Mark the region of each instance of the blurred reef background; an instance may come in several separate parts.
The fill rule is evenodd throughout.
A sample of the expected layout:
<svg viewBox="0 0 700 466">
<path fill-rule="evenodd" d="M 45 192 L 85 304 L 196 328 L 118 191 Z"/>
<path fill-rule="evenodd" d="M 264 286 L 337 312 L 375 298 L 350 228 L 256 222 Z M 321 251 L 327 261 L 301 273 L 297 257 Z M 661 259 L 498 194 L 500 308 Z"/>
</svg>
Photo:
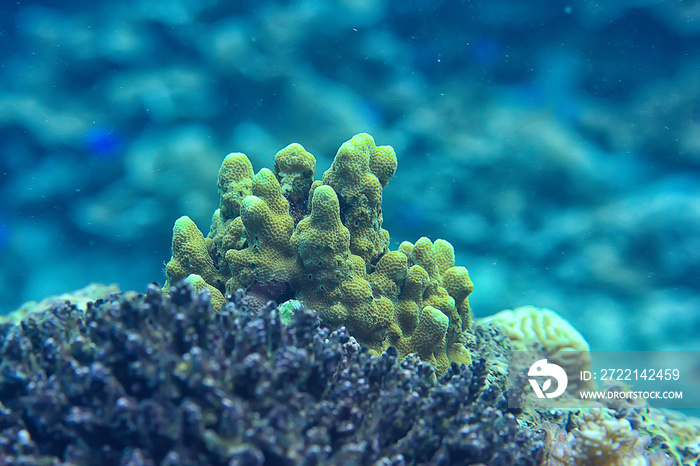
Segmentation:
<svg viewBox="0 0 700 466">
<path fill-rule="evenodd" d="M 5 4 L 0 22 L 0 200 L 0 314 L 16 309 L 25 301 L 80 288 L 91 282 L 118 283 L 121 289 L 143 291 L 150 281 L 163 281 L 174 219 L 187 214 L 206 232 L 218 200 L 215 184 L 219 165 L 227 153 L 241 150 L 252 160 L 255 170 L 271 166 L 275 152 L 292 142 L 302 143 L 318 160 L 317 174 L 328 168 L 339 144 L 363 130 L 396 149 L 400 168 L 384 191 L 384 226 L 391 234 L 393 250 L 403 240 L 444 238 L 455 246 L 458 264 L 467 267 L 476 287 L 470 298 L 476 317 L 525 304 L 554 308 L 574 324 L 596 350 L 700 349 L 700 11 L 698 2 L 634 0 L 611 2 L 469 2 L 381 0 L 214 1 L 210 0 L 128 1 L 120 2 L 14 2 Z"/>
</svg>

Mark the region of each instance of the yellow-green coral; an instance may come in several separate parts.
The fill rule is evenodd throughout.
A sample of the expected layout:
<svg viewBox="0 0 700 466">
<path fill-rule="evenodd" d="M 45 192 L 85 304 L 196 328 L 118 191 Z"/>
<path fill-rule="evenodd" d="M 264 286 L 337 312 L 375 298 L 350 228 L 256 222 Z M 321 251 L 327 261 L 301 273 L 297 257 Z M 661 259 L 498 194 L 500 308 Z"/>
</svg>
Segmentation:
<svg viewBox="0 0 700 466">
<path fill-rule="evenodd" d="M 237 288 L 245 288 L 254 282 L 276 278 L 286 282 L 294 276 L 296 267 L 296 253 L 289 242 L 294 228 L 293 218 L 289 215 L 288 202 L 282 194 L 279 183 L 273 173 L 267 169 L 263 169 L 252 178 L 252 195 L 245 196 L 240 203 L 240 217 L 244 227 L 248 246 L 241 250 L 231 249 L 224 254 L 232 276 L 226 284 L 226 292 L 231 295 Z"/>
<path fill-rule="evenodd" d="M 221 216 L 223 221 L 233 218 L 239 215 L 240 204 L 244 197 L 251 193 L 251 189 L 253 174 L 253 170 L 252 165 L 247 157 L 241 153 L 231 153 L 226 156 L 219 171 L 218 180 L 218 188 L 220 199 L 220 206 Z"/>
<path fill-rule="evenodd" d="M 356 339 L 378 355 L 394 344 L 402 358 L 414 352 L 434 364 L 439 375 L 444 373 L 451 362 L 470 364 L 471 356 L 465 345 L 472 324 L 468 298 L 473 286 L 465 268 L 455 267 L 453 247 L 447 241 L 421 238 L 415 244 L 403 243 L 397 251 L 388 251 L 389 235 L 382 227 L 382 190 L 396 170 L 396 155 L 390 146 L 377 146 L 370 135 L 358 134 L 341 146 L 330 169 L 324 173 L 322 181 L 312 181 L 316 159 L 299 144 L 291 144 L 276 154 L 274 172 L 264 169 L 253 176 L 252 166 L 245 155 L 239 153 L 227 155 L 219 173 L 220 206 L 214 214 L 210 231 L 206 240 L 189 218 L 183 217 L 176 222 L 173 238 L 173 257 L 166 267 L 167 285 L 188 277 L 197 290 L 209 289 L 215 309 L 220 307 L 223 295 L 258 282 L 277 280 L 285 282 L 305 305 L 317 310 L 324 321 L 334 326 L 345 326 Z"/>
<path fill-rule="evenodd" d="M 393 317 L 393 305 L 389 299 L 382 297 L 375 299 L 372 288 L 366 278 L 366 265 L 362 258 L 350 253 L 350 233 L 340 220 L 339 203 L 336 193 L 330 186 L 322 185 L 313 190 L 310 215 L 300 221 L 292 237 L 292 243 L 298 253 L 302 269 L 298 282 L 294 284 L 303 302 L 309 306 L 318 310 L 323 319 L 335 326 L 346 325 L 354 336 L 375 351 L 381 351 L 386 331 Z"/>
<path fill-rule="evenodd" d="M 201 276 L 195 274 L 191 274 L 185 278 L 195 292 L 200 293 L 206 290 L 210 293 L 210 298 L 213 308 L 220 308 L 225 303 L 225 299 L 221 292 L 216 288 L 204 281 Z"/>
<path fill-rule="evenodd" d="M 209 254 L 203 235 L 194 222 L 188 216 L 181 216 L 175 223 L 173 228 L 172 257 L 166 266 L 166 273 L 167 281 L 165 287 L 175 283 L 186 278 L 191 274 L 199 275 L 206 282 L 217 288 L 221 288 L 224 282 L 223 278 L 215 267 L 212 258 Z"/>
<path fill-rule="evenodd" d="M 297 143 L 293 143 L 281 150 L 275 155 L 274 172 L 280 183 L 282 193 L 289 202 L 290 208 L 290 213 L 294 219 L 295 223 L 302 219 L 306 211 L 307 203 L 310 189 L 313 182 L 316 161 L 312 154 L 306 151 L 303 146 Z"/>
<path fill-rule="evenodd" d="M 338 199 L 334 191 L 331 187 L 324 185 L 314 190 L 310 214 L 299 222 L 291 238 L 291 244 L 297 251 L 305 276 L 299 277 L 308 282 L 319 282 L 322 287 L 324 283 L 337 286 L 348 274 L 346 263 L 349 253 L 350 233 L 340 220 Z"/>
<path fill-rule="evenodd" d="M 369 275 L 368 279 L 373 288 L 381 295 L 387 297 L 393 301 L 397 299 L 399 295 L 401 287 L 407 275 L 408 268 L 407 265 L 407 256 L 399 251 L 389 251 L 383 255 L 377 264 L 373 273 Z"/>
<path fill-rule="evenodd" d="M 431 328 L 434 333 L 443 332 L 433 358 L 421 354 L 424 359 L 430 360 L 438 369 L 438 373 L 445 372 L 450 362 L 470 364 L 471 356 L 465 345 L 464 332 L 471 328 L 471 318 L 467 296 L 474 288 L 465 268 L 454 266 L 454 251 L 449 242 L 438 239 L 433 243 L 428 238 L 422 237 L 414 245 L 406 241 L 400 245 L 398 253 L 406 255 L 409 269 L 401 274 L 407 277 L 395 307 L 398 327 L 393 327 L 389 335 L 389 341 L 396 346 L 401 356 L 413 352 L 416 347 L 414 332 L 425 332 Z M 446 317 L 447 326 L 443 330 L 442 321 L 434 319 L 433 310 L 437 310 Z M 450 276 L 450 292 L 443 285 L 443 275 Z M 382 271 L 379 267 L 375 274 Z M 430 320 L 423 322 L 426 316 Z M 422 335 L 419 339 L 428 337 Z"/>
<path fill-rule="evenodd" d="M 377 147 L 371 135 L 362 133 L 355 136 L 340 147 L 330 168 L 323 174 L 323 183 L 332 187 L 340 199 L 341 217 L 344 224 L 349 230 L 351 235 L 350 251 L 364 259 L 367 264 L 374 263 L 389 247 L 389 233 L 381 228 L 383 219 L 381 210 L 382 198 L 382 190 L 396 170 L 397 162 L 394 150 L 389 146 Z"/>
</svg>

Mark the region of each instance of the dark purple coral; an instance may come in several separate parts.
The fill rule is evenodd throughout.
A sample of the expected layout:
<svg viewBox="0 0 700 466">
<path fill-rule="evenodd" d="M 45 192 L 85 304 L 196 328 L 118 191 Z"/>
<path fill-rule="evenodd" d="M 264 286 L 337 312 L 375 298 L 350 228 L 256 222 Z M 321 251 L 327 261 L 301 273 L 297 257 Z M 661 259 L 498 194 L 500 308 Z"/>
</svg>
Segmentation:
<svg viewBox="0 0 700 466">
<path fill-rule="evenodd" d="M 395 350 L 376 358 L 358 346 L 343 328 L 333 332 L 320 327 L 315 311 L 297 311 L 288 327 L 272 305 L 256 310 L 244 305 L 240 296 L 214 315 L 204 295 L 193 295 L 186 286 L 175 287 L 168 298 L 154 285 L 143 295 L 128 293 L 95 303 L 84 314 L 67 303 L 27 318 L 20 324 L 3 324 L 0 333 L 0 464 L 143 464 L 147 465 L 364 464 L 472 464 L 535 465 L 543 458 L 543 441 L 518 423 L 505 409 L 505 400 L 496 383 L 487 383 L 488 369 L 482 358 L 467 368 L 453 366 L 445 377 L 435 381 L 433 369 L 412 356 L 399 364 Z"/>
</svg>

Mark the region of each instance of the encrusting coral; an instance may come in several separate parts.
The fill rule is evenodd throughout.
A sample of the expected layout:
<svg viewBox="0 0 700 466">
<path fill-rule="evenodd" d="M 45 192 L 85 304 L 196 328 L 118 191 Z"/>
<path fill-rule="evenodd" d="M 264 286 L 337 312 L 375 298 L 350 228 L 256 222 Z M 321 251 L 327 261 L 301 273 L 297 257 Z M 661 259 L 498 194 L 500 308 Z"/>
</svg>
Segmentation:
<svg viewBox="0 0 700 466">
<path fill-rule="evenodd" d="M 510 340 L 498 326 L 474 324 L 471 346 L 479 356 L 468 367 L 451 364 L 443 377 L 434 377 L 434 369 L 413 354 L 401 360 L 393 347 L 378 357 L 356 343 L 345 328 L 333 331 L 318 321 L 317 313 L 292 300 L 279 307 L 254 301 L 254 296 L 239 289 L 216 314 L 211 312 L 210 294 L 197 291 L 203 280 L 191 277 L 165 292 L 152 284 L 144 295 L 99 287 L 74 292 L 75 302 L 59 296 L 0 323 L 0 464 L 159 464 L 164 466 L 206 464 L 345 464 L 472 464 L 536 466 L 697 464 L 700 424 L 673 411 L 647 408 L 595 409 L 547 413 L 548 422 L 529 422 L 510 408 L 510 391 L 504 391 Z"/>
<path fill-rule="evenodd" d="M 608 409 L 590 409 L 572 415 L 569 419 L 572 428 L 568 433 L 559 427 L 546 423 L 542 426 L 547 433 L 548 447 L 547 465 L 558 466 L 672 466 L 678 463 L 661 451 L 650 451 L 651 436 L 642 434 L 633 428 L 629 420 L 615 417 Z"/>
<path fill-rule="evenodd" d="M 215 315 L 206 294 L 194 293 L 190 282 L 171 287 L 169 297 L 152 284 L 144 296 L 133 292 L 107 295 L 81 310 L 67 301 L 25 315 L 20 323 L 0 323 L 0 464 L 31 465 L 271 465 L 326 465 L 477 464 L 537 466 L 545 455 L 543 434 L 521 425 L 508 409 L 502 381 L 488 385 L 487 380 L 504 378 L 481 360 L 466 368 L 450 367 L 443 378 L 435 378 L 433 368 L 413 355 L 401 361 L 393 349 L 376 358 L 357 344 L 344 328 L 333 331 L 321 325 L 315 312 L 301 306 L 286 325 L 277 306 L 250 307 L 240 291 Z"/>
<path fill-rule="evenodd" d="M 291 144 L 275 155 L 274 171 L 263 169 L 254 175 L 250 161 L 241 153 L 229 154 L 222 163 L 218 183 L 220 206 L 214 214 L 210 231 L 206 238 L 188 217 L 178 218 L 173 230 L 172 257 L 166 267 L 167 281 L 163 290 L 187 277 L 198 289 L 208 288 L 217 311 L 225 300 L 224 296 L 270 281 L 281 282 L 291 295 L 318 312 L 325 322 L 335 327 L 346 326 L 351 334 L 377 355 L 394 345 L 402 358 L 414 353 L 435 366 L 439 375 L 445 373 L 451 362 L 470 364 L 471 356 L 466 347 L 472 322 L 468 299 L 473 287 L 466 268 L 455 267 L 453 247 L 446 241 L 421 238 L 414 244 L 403 242 L 397 251 L 389 251 L 389 233 L 382 228 L 382 191 L 397 168 L 395 151 L 389 146 L 376 146 L 371 135 L 360 133 L 340 147 L 332 164 L 320 180 L 314 181 L 315 158 L 299 144 Z"/>
</svg>

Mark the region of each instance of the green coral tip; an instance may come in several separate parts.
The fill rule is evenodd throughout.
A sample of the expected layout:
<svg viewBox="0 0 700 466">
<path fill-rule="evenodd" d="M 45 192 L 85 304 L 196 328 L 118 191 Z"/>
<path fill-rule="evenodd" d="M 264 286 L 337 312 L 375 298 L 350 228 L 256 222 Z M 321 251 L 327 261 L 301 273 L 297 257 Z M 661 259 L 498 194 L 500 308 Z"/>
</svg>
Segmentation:
<svg viewBox="0 0 700 466">
<path fill-rule="evenodd" d="M 289 325 L 292 317 L 295 312 L 302 309 L 304 307 L 300 301 L 293 299 L 291 299 L 279 305 L 279 313 L 281 321 L 286 325 Z"/>
</svg>

